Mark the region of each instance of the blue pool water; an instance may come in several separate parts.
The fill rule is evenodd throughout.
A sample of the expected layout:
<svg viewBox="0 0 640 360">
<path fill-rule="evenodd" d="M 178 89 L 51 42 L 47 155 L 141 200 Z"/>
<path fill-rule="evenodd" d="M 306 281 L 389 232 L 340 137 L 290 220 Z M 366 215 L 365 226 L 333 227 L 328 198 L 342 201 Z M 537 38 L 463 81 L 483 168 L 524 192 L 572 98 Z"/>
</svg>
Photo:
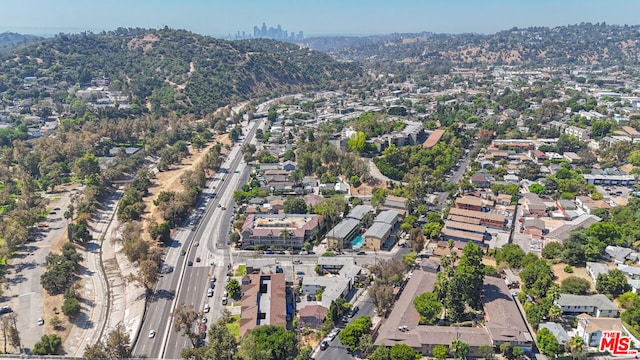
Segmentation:
<svg viewBox="0 0 640 360">
<path fill-rule="evenodd" d="M 355 237 L 352 242 L 352 247 L 355 248 L 360 248 L 364 240 L 364 238 L 360 235 L 359 235 Z"/>
</svg>

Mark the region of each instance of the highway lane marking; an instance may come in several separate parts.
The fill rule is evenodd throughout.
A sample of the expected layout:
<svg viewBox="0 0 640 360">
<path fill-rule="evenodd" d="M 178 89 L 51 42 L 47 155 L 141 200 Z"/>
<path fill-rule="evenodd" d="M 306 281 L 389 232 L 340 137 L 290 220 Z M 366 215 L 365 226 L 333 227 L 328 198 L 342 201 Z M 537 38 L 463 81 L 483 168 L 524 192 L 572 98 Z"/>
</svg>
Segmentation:
<svg viewBox="0 0 640 360">
<path fill-rule="evenodd" d="M 34 294 L 36 293 L 34 292 L 30 292 L 28 293 L 27 293 L 19 295 L 17 296 L 20 297 L 28 296 Z"/>
</svg>

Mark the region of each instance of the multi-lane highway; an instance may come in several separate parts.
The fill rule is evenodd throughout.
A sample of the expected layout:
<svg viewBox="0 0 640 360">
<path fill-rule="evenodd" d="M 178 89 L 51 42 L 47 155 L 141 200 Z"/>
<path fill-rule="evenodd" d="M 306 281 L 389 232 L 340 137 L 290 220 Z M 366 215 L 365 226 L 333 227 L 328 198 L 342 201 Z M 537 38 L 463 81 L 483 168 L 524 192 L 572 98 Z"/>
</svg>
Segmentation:
<svg viewBox="0 0 640 360">
<path fill-rule="evenodd" d="M 165 265 L 173 266 L 175 271 L 163 275 L 156 287 L 153 297 L 149 303 L 133 352 L 135 356 L 155 358 L 180 358 L 180 352 L 183 348 L 191 346 L 190 341 L 173 330 L 171 313 L 177 304 L 193 305 L 196 311 L 202 312 L 205 303 L 210 304 L 211 310 L 207 315 L 209 321 L 214 321 L 220 316 L 222 309 L 221 300 L 225 285 L 224 281 L 228 265 L 231 261 L 227 244 L 228 233 L 233 212 L 233 192 L 247 182 L 250 169 L 243 161 L 239 143 L 230 152 L 220 171 L 203 192 L 200 209 L 201 215 L 193 216 L 200 219 L 196 225 L 189 225 L 177 232 L 173 243 L 166 256 Z M 260 122 L 251 122 L 244 141 L 251 141 Z M 212 297 L 207 297 L 210 276 L 216 276 L 218 280 Z M 148 337 L 152 329 L 156 332 L 154 337 Z"/>
</svg>

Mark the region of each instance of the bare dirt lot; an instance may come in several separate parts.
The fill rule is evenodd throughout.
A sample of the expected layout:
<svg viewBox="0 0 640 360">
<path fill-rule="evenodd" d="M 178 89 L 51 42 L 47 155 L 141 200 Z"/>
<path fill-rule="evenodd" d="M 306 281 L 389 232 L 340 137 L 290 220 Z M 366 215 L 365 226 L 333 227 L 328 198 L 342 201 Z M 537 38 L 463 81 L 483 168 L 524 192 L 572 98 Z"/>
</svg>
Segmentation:
<svg viewBox="0 0 640 360">
<path fill-rule="evenodd" d="M 585 267 L 572 267 L 574 273 L 568 273 L 564 271 L 567 264 L 563 263 L 559 263 L 552 266 L 552 270 L 556 278 L 556 282 L 559 286 L 563 280 L 571 276 L 582 278 L 588 280 L 591 284 L 590 291 L 595 291 L 595 286 Z"/>
<path fill-rule="evenodd" d="M 218 142 L 223 144 L 223 155 L 226 151 L 224 145 L 232 146 L 232 143 L 227 134 L 223 134 L 215 137 L 213 142 L 208 143 L 206 147 L 200 150 L 190 148 L 190 156 L 186 157 L 180 164 L 172 165 L 169 171 L 158 172 L 152 180 L 153 185 L 149 188 L 149 195 L 144 198 L 145 208 L 145 212 L 143 215 L 143 237 L 147 240 L 151 240 L 147 231 L 152 223 L 158 224 L 163 222 L 162 214 L 152 201 L 156 199 L 158 194 L 163 191 L 181 191 L 182 189 L 180 178 L 184 171 L 193 169 L 202 160 L 209 150 L 212 147 Z"/>
</svg>

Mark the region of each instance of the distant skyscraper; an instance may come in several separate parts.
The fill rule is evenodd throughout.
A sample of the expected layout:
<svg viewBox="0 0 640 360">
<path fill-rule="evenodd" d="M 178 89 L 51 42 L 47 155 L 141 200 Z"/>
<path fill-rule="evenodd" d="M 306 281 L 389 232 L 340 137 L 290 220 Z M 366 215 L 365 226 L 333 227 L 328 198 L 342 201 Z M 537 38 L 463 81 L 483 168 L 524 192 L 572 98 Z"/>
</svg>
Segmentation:
<svg viewBox="0 0 640 360">
<path fill-rule="evenodd" d="M 287 41 L 298 41 L 303 39 L 303 31 L 299 31 L 297 34 L 293 31 L 289 32 L 288 30 L 283 29 L 279 23 L 276 27 L 268 27 L 264 21 L 261 27 L 253 26 L 253 37 L 251 34 L 244 31 L 239 31 L 239 29 L 232 39 L 239 40 L 253 38 L 267 38 L 276 40 Z M 229 36 L 230 40 L 232 37 Z"/>
</svg>

